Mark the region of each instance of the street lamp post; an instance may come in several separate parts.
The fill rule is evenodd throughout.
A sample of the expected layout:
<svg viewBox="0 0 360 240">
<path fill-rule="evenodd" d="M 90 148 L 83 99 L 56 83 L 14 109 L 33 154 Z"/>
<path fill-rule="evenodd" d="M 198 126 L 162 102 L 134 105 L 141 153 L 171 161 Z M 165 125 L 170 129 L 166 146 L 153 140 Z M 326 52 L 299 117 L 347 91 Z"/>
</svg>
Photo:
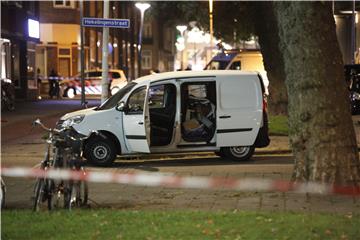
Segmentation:
<svg viewBox="0 0 360 240">
<path fill-rule="evenodd" d="M 136 3 L 135 6 L 139 9 L 141 13 L 141 17 L 139 33 L 138 38 L 138 77 L 142 76 L 141 75 L 141 60 L 142 56 L 141 52 L 142 48 L 142 33 L 143 29 L 144 15 L 145 11 L 150 7 L 150 4 L 146 3 Z"/>
<path fill-rule="evenodd" d="M 186 31 L 187 27 L 188 26 L 183 25 L 179 25 L 175 28 L 180 32 L 182 38 L 184 39 L 184 32 Z M 185 69 L 184 68 L 184 52 L 185 46 L 182 48 L 181 55 L 181 70 Z M 185 41 L 184 44 L 185 45 Z"/>
<path fill-rule="evenodd" d="M 80 74 L 81 84 L 81 105 L 82 107 L 86 107 L 85 93 L 85 89 L 84 70 L 84 48 L 84 32 L 82 24 L 83 14 L 83 1 L 80 1 L 80 43 L 81 49 L 80 47 L 81 60 L 80 58 L 81 66 Z"/>
<path fill-rule="evenodd" d="M 109 28 L 107 27 L 103 27 L 103 31 L 102 50 L 102 78 L 101 87 L 102 85 L 101 103 L 102 103 L 109 97 L 109 93 L 108 91 L 109 87 L 108 66 L 108 46 L 109 32 Z M 104 0 L 103 5 L 103 16 L 105 19 L 109 18 L 109 2 L 108 0 Z"/>
<path fill-rule="evenodd" d="M 213 0 L 209 0 L 209 20 L 210 36 L 210 60 L 212 56 L 213 42 L 213 34 L 214 36 L 213 31 Z"/>
</svg>

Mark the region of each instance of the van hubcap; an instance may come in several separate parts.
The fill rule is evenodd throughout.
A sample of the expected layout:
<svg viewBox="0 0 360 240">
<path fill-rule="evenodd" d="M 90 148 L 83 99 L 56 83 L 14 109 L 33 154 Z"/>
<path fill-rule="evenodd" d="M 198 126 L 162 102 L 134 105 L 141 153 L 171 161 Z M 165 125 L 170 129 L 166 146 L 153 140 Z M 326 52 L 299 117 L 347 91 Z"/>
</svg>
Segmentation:
<svg viewBox="0 0 360 240">
<path fill-rule="evenodd" d="M 71 89 L 68 89 L 67 93 L 67 97 L 70 98 L 74 98 L 75 97 L 75 93 L 74 89 L 70 88 Z"/>
<path fill-rule="evenodd" d="M 237 157 L 242 157 L 248 154 L 250 150 L 250 147 L 231 147 L 230 150 L 232 154 L 233 155 Z"/>
<path fill-rule="evenodd" d="M 102 159 L 106 158 L 106 157 L 108 153 L 108 151 L 106 147 L 104 146 L 96 146 L 93 151 L 94 156 L 98 159 Z"/>
</svg>

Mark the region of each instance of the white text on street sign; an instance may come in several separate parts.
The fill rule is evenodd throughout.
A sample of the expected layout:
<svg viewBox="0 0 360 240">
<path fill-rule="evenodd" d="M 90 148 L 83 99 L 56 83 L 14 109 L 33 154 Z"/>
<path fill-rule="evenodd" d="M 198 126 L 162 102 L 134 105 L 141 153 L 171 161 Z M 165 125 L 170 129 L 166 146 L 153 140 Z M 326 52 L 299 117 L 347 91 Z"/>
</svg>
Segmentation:
<svg viewBox="0 0 360 240">
<path fill-rule="evenodd" d="M 114 19 L 96 18 L 83 18 L 82 21 L 82 26 L 87 27 L 100 27 L 119 28 L 129 28 L 130 26 L 130 20 L 128 19 Z"/>
</svg>

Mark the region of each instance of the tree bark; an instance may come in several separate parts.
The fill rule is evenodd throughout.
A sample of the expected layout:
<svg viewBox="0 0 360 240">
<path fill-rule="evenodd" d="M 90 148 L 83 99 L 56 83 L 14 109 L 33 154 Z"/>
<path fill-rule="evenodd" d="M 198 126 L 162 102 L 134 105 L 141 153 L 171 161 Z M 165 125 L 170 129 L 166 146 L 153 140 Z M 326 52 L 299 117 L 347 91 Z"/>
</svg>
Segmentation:
<svg viewBox="0 0 360 240">
<path fill-rule="evenodd" d="M 272 5 L 274 2 L 258 2 L 252 3 L 253 9 L 253 18 L 255 25 L 255 30 L 256 34 L 259 38 L 259 43 L 261 47 L 261 51 L 265 68 L 269 82 L 269 112 L 273 115 L 287 115 L 288 100 L 287 91 L 285 83 L 284 61 L 279 46 L 279 39 L 277 22 Z"/>
<path fill-rule="evenodd" d="M 343 63 L 336 36 L 334 20 L 329 2 L 275 2 L 274 8 L 279 30 L 280 46 L 283 55 L 286 77 L 286 83 L 289 99 L 289 113 L 290 141 L 295 159 L 295 165 L 293 179 L 297 181 L 316 181 L 341 184 L 358 184 L 360 174 L 359 159 L 355 134 L 351 117 L 348 93 L 343 74 Z"/>
</svg>

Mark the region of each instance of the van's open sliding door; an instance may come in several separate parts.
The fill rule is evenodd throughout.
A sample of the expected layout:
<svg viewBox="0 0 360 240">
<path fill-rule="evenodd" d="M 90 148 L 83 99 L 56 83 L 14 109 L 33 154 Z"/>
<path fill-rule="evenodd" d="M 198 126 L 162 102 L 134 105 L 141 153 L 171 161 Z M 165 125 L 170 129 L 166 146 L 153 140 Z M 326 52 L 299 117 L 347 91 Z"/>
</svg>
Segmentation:
<svg viewBox="0 0 360 240">
<path fill-rule="evenodd" d="M 259 81 L 254 75 L 243 75 L 241 76 L 224 76 L 217 79 L 217 122 L 216 141 L 218 147 L 235 146 L 250 146 L 254 144 L 258 132 L 261 124 L 262 114 L 262 93 Z"/>
</svg>

